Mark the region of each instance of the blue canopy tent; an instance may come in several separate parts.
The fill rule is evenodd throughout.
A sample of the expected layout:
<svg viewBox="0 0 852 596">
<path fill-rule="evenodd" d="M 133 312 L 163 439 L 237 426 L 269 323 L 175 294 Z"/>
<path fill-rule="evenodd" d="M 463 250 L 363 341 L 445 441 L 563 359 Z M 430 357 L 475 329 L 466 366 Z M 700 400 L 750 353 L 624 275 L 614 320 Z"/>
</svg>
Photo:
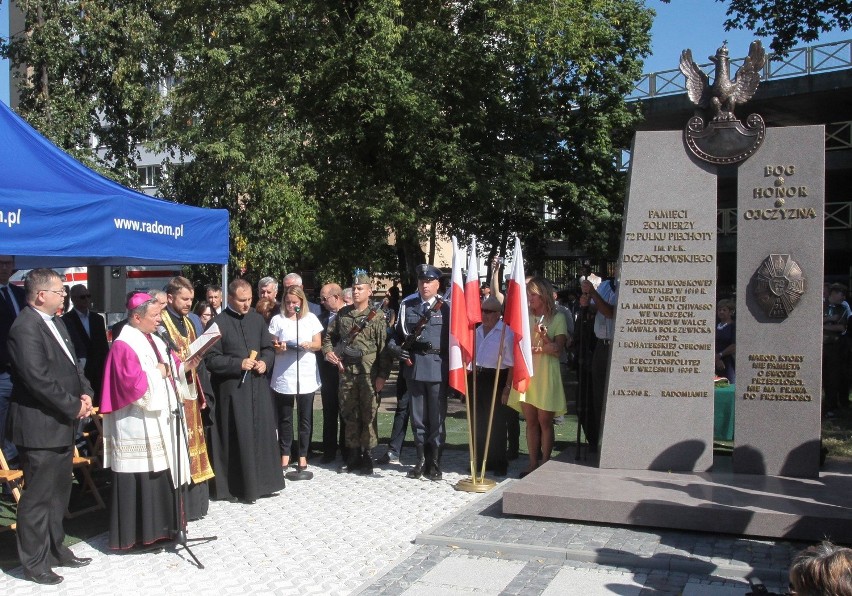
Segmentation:
<svg viewBox="0 0 852 596">
<path fill-rule="evenodd" d="M 18 268 L 101 265 L 219 264 L 227 266 L 229 251 L 229 228 L 228 211 L 221 209 L 206 209 L 176 204 L 129 189 L 102 176 L 72 158 L 50 142 L 0 101 L 0 253 L 15 255 Z"/>
</svg>

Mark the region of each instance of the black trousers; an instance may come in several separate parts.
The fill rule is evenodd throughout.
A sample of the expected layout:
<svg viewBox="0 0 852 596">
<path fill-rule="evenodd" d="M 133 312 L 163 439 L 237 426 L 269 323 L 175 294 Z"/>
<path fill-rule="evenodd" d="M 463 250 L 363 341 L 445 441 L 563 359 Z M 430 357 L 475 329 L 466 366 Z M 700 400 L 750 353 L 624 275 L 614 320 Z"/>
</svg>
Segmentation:
<svg viewBox="0 0 852 596">
<path fill-rule="evenodd" d="M 313 403 L 314 393 L 296 395 L 290 394 L 283 394 L 273 391 L 273 399 L 276 417 L 280 455 L 291 455 L 291 449 L 293 438 L 293 410 L 295 405 L 298 417 L 298 457 L 307 457 L 313 423 Z"/>
<path fill-rule="evenodd" d="M 497 375 L 495 369 L 480 369 L 477 374 L 476 402 L 474 406 L 476 426 L 475 432 L 476 440 L 477 469 L 481 468 L 488 431 L 490 425 L 491 429 L 486 465 L 489 470 L 500 469 L 505 470 L 507 463 L 507 410 L 513 410 L 502 403 L 502 392 L 508 376 L 508 369 L 502 369 L 500 372 L 492 419 L 491 413 L 495 379 Z M 471 378 L 468 386 L 473 387 Z"/>
<path fill-rule="evenodd" d="M 337 367 L 325 361 L 318 362 L 320 368 L 321 396 L 323 415 L 323 427 L 322 448 L 324 456 L 336 454 L 338 446 L 342 453 L 345 445 L 343 421 L 340 415 L 339 388 L 339 376 Z"/>
<path fill-rule="evenodd" d="M 408 382 L 408 391 L 411 402 L 411 423 L 416 447 L 423 446 L 427 453 L 431 453 L 433 459 L 438 459 L 446 439 L 445 419 L 447 412 L 447 384 L 443 382 L 430 382 L 413 380 Z"/>
<path fill-rule="evenodd" d="M 64 536 L 63 519 L 68 506 L 72 484 L 72 447 L 48 448 L 26 448 L 18 446 L 19 457 L 24 476 L 25 486 L 17 510 L 17 526 L 16 537 L 20 561 L 25 571 L 35 575 L 49 571 L 60 562 L 72 558 L 74 554 L 63 544 Z"/>
<path fill-rule="evenodd" d="M 612 347 L 611 341 L 597 340 L 592 358 L 591 374 L 592 386 L 592 402 L 588 414 L 589 424 L 587 430 L 588 445 L 597 445 L 603 434 L 603 416 L 606 400 L 605 392 Z"/>
<path fill-rule="evenodd" d="M 410 413 L 410 396 L 407 389 L 407 383 L 401 372 L 398 375 L 396 388 L 397 406 L 394 417 L 389 445 L 391 451 L 398 455 L 400 454 L 409 423 Z"/>
</svg>

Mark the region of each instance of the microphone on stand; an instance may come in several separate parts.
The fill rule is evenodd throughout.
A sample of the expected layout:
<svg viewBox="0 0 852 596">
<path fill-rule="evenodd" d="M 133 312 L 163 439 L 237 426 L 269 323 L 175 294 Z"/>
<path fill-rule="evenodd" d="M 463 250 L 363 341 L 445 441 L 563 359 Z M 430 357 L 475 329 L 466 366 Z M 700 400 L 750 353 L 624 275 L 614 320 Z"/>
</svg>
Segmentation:
<svg viewBox="0 0 852 596">
<path fill-rule="evenodd" d="M 164 326 L 160 325 L 162 326 L 158 326 L 154 334 L 165 343 L 168 349 L 179 354 L 179 350 Z"/>
<path fill-rule="evenodd" d="M 249 372 L 249 370 L 244 370 L 241 378 L 238 384 L 238 388 L 242 386 L 246 380 Z M 249 359 L 254 360 L 257 355 L 257 350 L 251 350 L 250 352 Z"/>
</svg>

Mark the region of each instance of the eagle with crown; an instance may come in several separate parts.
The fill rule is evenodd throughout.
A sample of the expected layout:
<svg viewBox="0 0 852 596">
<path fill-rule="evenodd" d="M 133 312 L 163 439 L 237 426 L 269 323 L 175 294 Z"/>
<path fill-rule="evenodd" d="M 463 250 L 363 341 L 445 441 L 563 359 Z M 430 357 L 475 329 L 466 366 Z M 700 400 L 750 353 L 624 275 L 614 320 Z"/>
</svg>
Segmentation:
<svg viewBox="0 0 852 596">
<path fill-rule="evenodd" d="M 730 77 L 730 60 L 726 41 L 710 59 L 715 65 L 715 79 L 711 86 L 708 75 L 694 62 L 690 48 L 683 50 L 680 60 L 680 70 L 686 78 L 686 89 L 690 100 L 700 108 L 711 112 L 713 122 L 735 121 L 734 109 L 737 104 L 743 104 L 753 96 L 760 81 L 760 72 L 766 61 L 766 55 L 760 41 L 756 40 L 750 44 L 749 52 L 733 81 Z"/>
</svg>

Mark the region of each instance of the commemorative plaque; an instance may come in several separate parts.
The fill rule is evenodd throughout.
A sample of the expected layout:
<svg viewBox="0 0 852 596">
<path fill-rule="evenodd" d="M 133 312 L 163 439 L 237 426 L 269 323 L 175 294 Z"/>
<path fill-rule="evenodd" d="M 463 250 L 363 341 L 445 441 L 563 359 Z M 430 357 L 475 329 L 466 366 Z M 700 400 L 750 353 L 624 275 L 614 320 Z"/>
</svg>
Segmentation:
<svg viewBox="0 0 852 596">
<path fill-rule="evenodd" d="M 742 289 L 737 296 L 735 439 L 733 465 L 735 472 L 812 478 L 818 476 L 821 423 L 821 284 L 824 256 L 824 154 L 825 132 L 822 126 L 768 128 L 765 142 L 756 156 L 738 166 L 737 258 L 738 262 L 737 287 Z"/>
<path fill-rule="evenodd" d="M 713 387 L 716 262 L 716 191 L 715 166 L 703 163 L 685 151 L 678 131 L 657 132 L 638 132 L 635 138 L 620 260 L 621 271 L 600 457 L 600 467 L 673 471 L 708 471 L 712 465 L 714 392 Z"/>
</svg>

